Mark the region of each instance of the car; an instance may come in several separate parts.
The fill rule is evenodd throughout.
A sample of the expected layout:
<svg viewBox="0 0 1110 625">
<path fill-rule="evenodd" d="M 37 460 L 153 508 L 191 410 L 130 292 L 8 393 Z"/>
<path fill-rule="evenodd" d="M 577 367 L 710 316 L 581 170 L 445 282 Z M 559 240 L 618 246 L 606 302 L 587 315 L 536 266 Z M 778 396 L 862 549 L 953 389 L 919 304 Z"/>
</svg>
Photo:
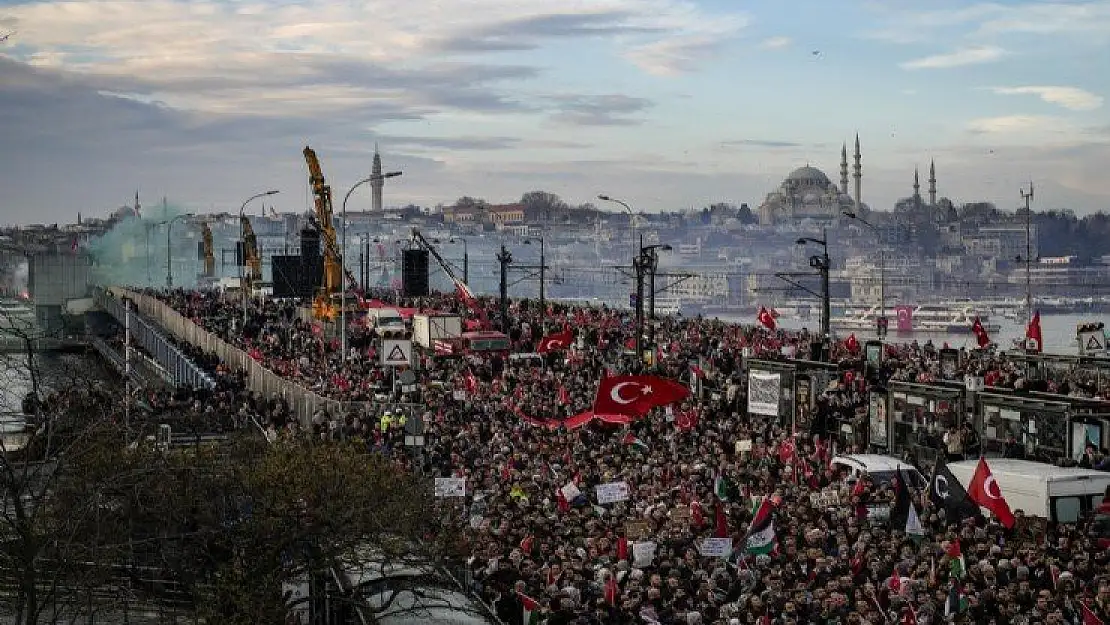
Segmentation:
<svg viewBox="0 0 1110 625">
<path fill-rule="evenodd" d="M 839 470 L 848 470 L 847 480 L 852 484 L 862 476 L 866 476 L 873 485 L 892 484 L 900 471 L 910 480 L 915 488 L 924 488 L 927 483 L 919 471 L 912 465 L 890 456 L 875 454 L 836 455 L 830 462 L 833 468 Z"/>
</svg>

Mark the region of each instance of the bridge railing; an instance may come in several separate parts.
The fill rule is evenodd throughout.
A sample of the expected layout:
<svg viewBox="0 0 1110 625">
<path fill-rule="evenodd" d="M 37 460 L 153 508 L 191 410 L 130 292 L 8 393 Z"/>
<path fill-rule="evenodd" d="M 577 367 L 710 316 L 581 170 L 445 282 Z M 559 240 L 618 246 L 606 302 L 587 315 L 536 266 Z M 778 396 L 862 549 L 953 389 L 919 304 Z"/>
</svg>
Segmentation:
<svg viewBox="0 0 1110 625">
<path fill-rule="evenodd" d="M 372 414 L 377 404 L 370 402 L 345 402 L 326 398 L 290 380 L 280 376 L 264 366 L 243 350 L 233 346 L 179 313 L 157 298 L 118 287 L 111 287 L 107 290 L 117 297 L 128 297 L 134 302 L 139 312 L 173 336 L 219 358 L 228 367 L 246 373 L 247 388 L 266 397 L 282 397 L 289 405 L 291 410 L 303 426 L 308 427 L 314 414 L 319 410 L 326 410 L 333 415 L 352 411 L 364 414 Z"/>
<path fill-rule="evenodd" d="M 140 347 L 164 368 L 175 385 L 197 388 L 215 388 L 215 382 L 206 372 L 184 354 L 155 327 L 144 316 L 142 310 L 137 310 L 138 314 L 131 315 L 131 340 Z M 112 289 L 104 290 L 97 289 L 95 296 L 96 303 L 120 323 L 124 323 L 126 312 L 119 294 Z"/>
</svg>

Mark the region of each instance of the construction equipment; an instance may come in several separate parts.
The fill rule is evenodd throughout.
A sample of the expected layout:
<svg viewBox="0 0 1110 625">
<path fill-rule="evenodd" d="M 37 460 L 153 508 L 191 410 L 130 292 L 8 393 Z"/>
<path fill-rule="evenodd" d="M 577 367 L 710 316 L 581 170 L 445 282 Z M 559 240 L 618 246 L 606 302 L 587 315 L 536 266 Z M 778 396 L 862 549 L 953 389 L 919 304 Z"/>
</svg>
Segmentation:
<svg viewBox="0 0 1110 625">
<path fill-rule="evenodd" d="M 240 217 L 243 235 L 242 256 L 242 261 L 247 269 L 244 275 L 243 293 L 250 295 L 253 291 L 253 287 L 262 281 L 261 260 L 257 243 L 257 239 L 250 221 L 246 214 Z M 209 247 L 206 251 L 206 270 L 209 262 Z M 214 256 L 212 262 L 214 270 Z"/>
<path fill-rule="evenodd" d="M 440 255 L 436 249 L 417 229 L 412 229 L 411 239 L 415 245 L 429 253 L 455 286 L 456 292 L 470 311 L 478 317 L 482 329 L 488 329 L 489 322 L 485 311 L 475 297 L 466 283 L 456 275 L 448 262 Z"/>
<path fill-rule="evenodd" d="M 207 278 L 211 278 L 215 276 L 215 265 L 213 241 L 213 234 L 209 224 L 205 221 L 201 222 L 202 230 L 203 269 L 202 277 Z"/>
<path fill-rule="evenodd" d="M 310 147 L 306 146 L 303 152 L 309 171 L 309 178 L 314 198 L 314 212 L 310 221 L 320 233 L 323 244 L 324 265 L 323 270 L 323 282 L 313 303 L 313 314 L 315 318 L 323 320 L 334 320 L 339 310 L 332 300 L 335 295 L 342 294 L 343 286 L 342 263 L 333 221 L 333 212 L 331 188 L 326 181 L 316 154 Z M 348 270 L 345 275 L 349 289 L 357 291 L 358 283 L 353 274 Z"/>
</svg>

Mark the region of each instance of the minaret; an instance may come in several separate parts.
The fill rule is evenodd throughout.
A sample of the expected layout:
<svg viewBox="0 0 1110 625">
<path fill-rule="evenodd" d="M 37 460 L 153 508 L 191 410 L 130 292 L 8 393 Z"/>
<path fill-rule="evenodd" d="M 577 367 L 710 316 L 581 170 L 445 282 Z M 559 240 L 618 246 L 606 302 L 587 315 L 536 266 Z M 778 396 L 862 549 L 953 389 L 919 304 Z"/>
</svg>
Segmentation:
<svg viewBox="0 0 1110 625">
<path fill-rule="evenodd" d="M 919 173 L 918 169 L 915 165 L 913 188 L 913 194 L 914 206 L 916 209 L 920 209 L 922 203 L 920 194 Z"/>
<path fill-rule="evenodd" d="M 372 168 L 372 173 L 373 179 L 371 180 L 372 194 L 372 211 L 376 213 L 381 213 L 382 207 L 384 179 L 382 177 L 382 163 L 377 143 L 376 142 Z"/>
<path fill-rule="evenodd" d="M 846 141 L 842 145 L 842 157 L 840 171 L 841 178 L 840 183 L 840 190 L 841 194 L 846 195 L 848 194 L 849 174 L 848 157 L 846 147 Z"/>
<path fill-rule="evenodd" d="M 929 202 L 930 206 L 936 206 L 936 198 L 937 192 L 936 185 L 935 162 L 931 159 L 930 165 L 929 178 L 928 183 L 929 181 Z"/>
<path fill-rule="evenodd" d="M 141 207 L 139 199 L 139 194 L 136 189 L 133 208 L 135 216 L 141 216 Z"/>
<path fill-rule="evenodd" d="M 855 197 L 855 206 L 857 211 L 862 210 L 861 181 L 862 175 L 861 156 L 860 143 L 858 134 L 857 132 L 855 139 L 854 168 L 853 179 L 854 177 Z"/>
</svg>

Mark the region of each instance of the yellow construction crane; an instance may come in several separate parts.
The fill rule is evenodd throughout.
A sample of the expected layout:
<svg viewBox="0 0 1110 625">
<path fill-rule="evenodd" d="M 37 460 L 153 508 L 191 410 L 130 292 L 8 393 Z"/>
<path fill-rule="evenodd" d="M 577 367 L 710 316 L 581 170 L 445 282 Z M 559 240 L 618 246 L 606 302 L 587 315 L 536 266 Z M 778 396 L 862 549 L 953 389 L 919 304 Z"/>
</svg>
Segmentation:
<svg viewBox="0 0 1110 625">
<path fill-rule="evenodd" d="M 257 244 L 257 239 L 249 219 L 245 214 L 240 217 L 243 234 L 243 262 L 247 269 L 242 287 L 244 293 L 249 294 L 253 292 L 253 287 L 262 281 L 261 260 Z"/>
<path fill-rule="evenodd" d="M 213 240 L 213 233 L 207 221 L 201 221 L 202 233 L 203 270 L 202 277 L 207 278 L 213 278 L 215 275 L 215 264 Z"/>
<path fill-rule="evenodd" d="M 336 231 L 333 224 L 333 212 L 331 188 L 327 184 L 315 152 L 307 145 L 303 151 L 309 171 L 309 178 L 314 198 L 314 217 L 315 225 L 320 233 L 323 246 L 324 265 L 323 270 L 323 283 L 313 303 L 313 313 L 316 318 L 331 320 L 339 313 L 332 301 L 333 296 L 343 291 L 343 274 L 340 253 L 338 248 Z M 351 289 L 357 291 L 358 284 L 349 270 L 345 276 Z"/>
</svg>

